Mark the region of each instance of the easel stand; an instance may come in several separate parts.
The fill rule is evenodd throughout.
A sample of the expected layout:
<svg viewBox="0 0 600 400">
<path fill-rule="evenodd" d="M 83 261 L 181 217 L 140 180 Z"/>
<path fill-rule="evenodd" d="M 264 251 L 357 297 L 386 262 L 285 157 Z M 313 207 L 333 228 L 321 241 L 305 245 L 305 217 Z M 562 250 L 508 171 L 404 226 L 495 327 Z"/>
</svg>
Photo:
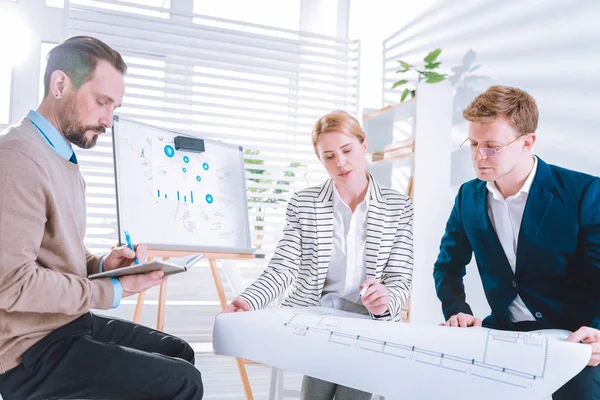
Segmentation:
<svg viewBox="0 0 600 400">
<path fill-rule="evenodd" d="M 208 260 L 222 310 L 226 308 L 227 302 L 223 286 L 217 268 L 217 260 L 246 260 L 255 258 L 254 254 L 218 253 L 204 253 L 204 258 Z M 197 252 L 158 250 L 148 250 L 148 256 L 147 261 L 151 261 L 156 258 L 161 258 L 166 261 L 171 258 L 183 257 L 195 254 Z M 166 299 L 167 281 L 160 286 L 158 305 L 157 323 L 156 328 L 159 331 L 164 331 L 164 322 Z M 242 359 L 236 357 L 236 362 L 240 375 L 242 383 L 247 400 L 253 400 L 253 396 L 250 385 L 245 365 L 253 362 Z M 133 322 L 139 323 L 145 297 L 145 292 L 140 292 L 138 297 L 133 319 Z"/>
</svg>

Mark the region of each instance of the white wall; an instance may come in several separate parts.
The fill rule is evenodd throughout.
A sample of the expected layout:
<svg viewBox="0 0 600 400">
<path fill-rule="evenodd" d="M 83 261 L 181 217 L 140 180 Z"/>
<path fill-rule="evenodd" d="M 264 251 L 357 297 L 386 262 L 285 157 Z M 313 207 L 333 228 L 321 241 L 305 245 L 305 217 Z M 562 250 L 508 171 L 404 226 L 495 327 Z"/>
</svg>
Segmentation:
<svg viewBox="0 0 600 400">
<path fill-rule="evenodd" d="M 600 175 L 600 163 L 596 160 L 600 143 L 597 108 L 600 103 L 600 53 L 597 48 L 600 38 L 600 3 L 593 0 L 538 0 L 516 1 L 480 0 L 430 0 L 418 2 L 390 1 L 369 2 L 353 0 L 351 4 L 350 37 L 362 39 L 361 78 L 361 98 L 363 107 L 381 108 L 382 50 L 381 42 L 395 32 L 401 31 L 401 57 L 409 61 L 417 61 L 436 47 L 442 47 L 443 72 L 451 74 L 455 86 L 452 136 L 455 147 L 467 136 L 467 126 L 462 119 L 461 111 L 479 93 L 494 84 L 512 85 L 526 90 L 536 98 L 540 111 L 540 121 L 535 152 L 546 161 L 596 175 Z M 483 294 L 475 265 L 471 265 L 465 281 L 468 301 L 479 316 L 485 316 L 489 309 Z M 462 158 L 462 171 L 453 171 L 454 177 L 460 176 L 463 181 L 473 176 L 469 160 Z M 461 74 L 462 67 L 482 65 L 470 74 Z M 431 298 L 432 313 L 437 313 L 440 306 L 436 298 Z M 433 266 L 416 266 L 429 270 Z"/>
</svg>

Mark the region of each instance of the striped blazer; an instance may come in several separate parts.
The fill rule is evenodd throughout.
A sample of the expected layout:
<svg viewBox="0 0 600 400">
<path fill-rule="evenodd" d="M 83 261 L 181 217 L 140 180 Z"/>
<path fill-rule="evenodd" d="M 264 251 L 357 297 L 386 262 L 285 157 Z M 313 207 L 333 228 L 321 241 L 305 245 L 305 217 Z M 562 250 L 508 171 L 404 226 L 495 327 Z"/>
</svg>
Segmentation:
<svg viewBox="0 0 600 400">
<path fill-rule="evenodd" d="M 311 187 L 295 193 L 288 204 L 286 214 L 287 223 L 284 229 L 283 235 L 268 266 L 258 279 L 240 295 L 256 310 L 265 308 L 289 288 L 290 290 L 281 306 L 294 307 L 319 306 L 332 252 L 333 232 L 333 183 L 331 179 L 319 186 Z M 381 279 L 382 274 L 387 275 L 384 284 L 390 294 L 389 311 L 380 316 L 371 315 L 375 319 L 399 321 L 401 311 L 407 302 L 412 284 L 413 256 L 413 241 L 412 232 L 413 210 L 412 203 L 408 197 L 390 189 L 380 187 L 370 175 L 368 192 L 369 202 L 367 214 L 366 272 L 367 278 Z"/>
</svg>

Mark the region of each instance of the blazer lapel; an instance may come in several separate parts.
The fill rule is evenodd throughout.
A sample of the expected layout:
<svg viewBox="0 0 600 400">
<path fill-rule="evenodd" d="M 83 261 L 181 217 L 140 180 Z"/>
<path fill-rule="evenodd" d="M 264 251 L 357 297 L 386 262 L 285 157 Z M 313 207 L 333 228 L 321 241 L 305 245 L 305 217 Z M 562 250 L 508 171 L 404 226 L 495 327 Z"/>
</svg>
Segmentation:
<svg viewBox="0 0 600 400">
<path fill-rule="evenodd" d="M 486 182 L 480 181 L 474 194 L 475 213 L 476 213 L 478 222 L 482 231 L 487 232 L 495 232 L 491 223 L 488 212 L 487 205 L 487 197 L 488 191 L 486 186 Z"/>
<path fill-rule="evenodd" d="M 369 190 L 367 195 L 369 196 L 369 205 L 367 215 L 367 230 L 366 253 L 366 272 L 367 278 L 376 277 L 378 272 L 377 269 L 377 264 L 381 241 L 385 220 L 385 212 L 387 204 L 385 201 L 378 184 L 369 173 Z"/>
<path fill-rule="evenodd" d="M 322 186 L 317 196 L 317 203 L 323 203 L 328 201 L 332 202 L 333 200 L 333 181 L 329 178 Z"/>
<path fill-rule="evenodd" d="M 326 276 L 328 267 L 331 259 L 333 235 L 333 183 L 330 178 L 325 183 L 320 191 L 314 204 L 314 216 L 317 229 L 318 263 L 318 276 Z M 319 286 L 319 295 L 324 287 L 323 286 Z M 323 285 L 325 281 L 323 278 Z"/>
<path fill-rule="evenodd" d="M 538 164 L 536 174 L 528 195 L 519 233 L 517 247 L 517 251 L 516 270 L 517 274 L 526 261 L 529 252 L 547 216 L 555 196 L 555 187 L 550 168 L 545 162 L 538 158 Z"/>
</svg>

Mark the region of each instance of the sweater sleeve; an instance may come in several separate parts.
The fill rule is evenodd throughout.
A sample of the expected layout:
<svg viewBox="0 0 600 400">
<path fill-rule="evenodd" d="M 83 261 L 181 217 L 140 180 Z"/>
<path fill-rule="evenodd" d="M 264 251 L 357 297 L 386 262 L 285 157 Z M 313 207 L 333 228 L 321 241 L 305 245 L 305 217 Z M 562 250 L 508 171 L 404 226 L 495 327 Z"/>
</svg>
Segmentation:
<svg viewBox="0 0 600 400">
<path fill-rule="evenodd" d="M 52 266 L 40 265 L 37 260 L 46 228 L 50 230 L 47 207 L 50 189 L 46 172 L 32 159 L 26 154 L 14 150 L 0 149 L 0 308 L 9 312 L 57 313 L 68 315 L 75 315 L 87 312 L 90 308 L 109 309 L 113 305 L 114 291 L 112 283 L 107 279 L 90 280 L 73 274 L 63 273 L 53 270 Z"/>
<path fill-rule="evenodd" d="M 95 273 L 101 272 L 100 269 L 100 262 L 101 256 L 99 256 L 92 254 L 86 247 L 86 257 L 87 269 L 88 275 L 97 274 Z"/>
</svg>

